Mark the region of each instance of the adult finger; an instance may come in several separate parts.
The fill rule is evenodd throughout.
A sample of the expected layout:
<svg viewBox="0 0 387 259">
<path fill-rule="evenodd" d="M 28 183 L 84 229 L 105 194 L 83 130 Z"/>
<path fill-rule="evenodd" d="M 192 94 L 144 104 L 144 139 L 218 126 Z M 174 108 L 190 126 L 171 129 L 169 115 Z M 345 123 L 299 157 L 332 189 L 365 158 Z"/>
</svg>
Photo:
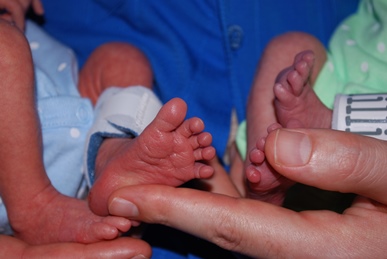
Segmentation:
<svg viewBox="0 0 387 259">
<path fill-rule="evenodd" d="M 226 249 L 242 253 L 253 257 L 268 258 L 285 258 L 289 257 L 302 258 L 309 258 L 323 255 L 329 258 L 334 256 L 369 255 L 370 250 L 383 254 L 384 244 L 380 243 L 386 229 L 382 230 L 387 222 L 385 214 L 380 213 L 378 217 L 371 217 L 367 214 L 374 210 L 357 208 L 365 213 L 355 213 L 355 209 L 349 214 L 344 216 L 333 212 L 324 211 L 299 213 L 269 204 L 254 200 L 233 198 L 228 196 L 210 193 L 196 190 L 163 186 L 143 186 L 126 187 L 118 190 L 110 197 L 109 204 L 110 214 L 128 217 L 150 223 L 162 224 L 179 229 L 210 241 Z"/>
<path fill-rule="evenodd" d="M 265 149 L 265 155 L 272 167 L 279 173 L 292 180 L 323 189 L 348 193 L 351 192 L 365 196 L 387 205 L 386 185 L 387 187 L 387 142 L 371 138 L 344 132 L 329 130 L 293 129 L 279 129 L 270 133 L 266 140 Z"/>
<path fill-rule="evenodd" d="M 145 242 L 141 240 L 132 238 L 121 238 L 110 241 L 103 241 L 90 244 L 68 243 L 59 243 L 44 245 L 31 246 L 19 251 L 23 251 L 23 256 L 27 258 L 91 258 L 118 258 L 151 258 L 151 247 Z M 16 255 L 15 251 L 8 251 L 11 259 Z"/>
</svg>

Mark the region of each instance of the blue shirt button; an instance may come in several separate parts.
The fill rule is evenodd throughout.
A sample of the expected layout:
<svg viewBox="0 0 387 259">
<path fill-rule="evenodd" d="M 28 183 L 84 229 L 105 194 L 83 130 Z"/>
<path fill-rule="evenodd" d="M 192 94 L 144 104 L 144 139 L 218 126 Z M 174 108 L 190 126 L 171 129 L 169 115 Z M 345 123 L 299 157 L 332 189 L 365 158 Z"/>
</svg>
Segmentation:
<svg viewBox="0 0 387 259">
<path fill-rule="evenodd" d="M 92 119 L 93 114 L 91 109 L 88 105 L 84 104 L 81 104 L 78 108 L 76 112 L 76 115 L 79 121 L 83 123 L 87 123 L 91 121 Z"/>
<path fill-rule="evenodd" d="M 243 29 L 238 25 L 232 25 L 228 27 L 228 33 L 230 44 L 231 49 L 236 50 L 240 48 L 242 44 L 243 38 Z"/>
</svg>

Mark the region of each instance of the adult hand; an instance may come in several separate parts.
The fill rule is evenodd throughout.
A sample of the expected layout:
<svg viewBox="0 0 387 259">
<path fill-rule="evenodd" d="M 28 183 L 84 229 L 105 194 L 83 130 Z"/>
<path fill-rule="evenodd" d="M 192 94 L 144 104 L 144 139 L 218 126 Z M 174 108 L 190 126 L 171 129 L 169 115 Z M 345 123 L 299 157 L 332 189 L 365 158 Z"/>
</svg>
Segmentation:
<svg viewBox="0 0 387 259">
<path fill-rule="evenodd" d="M 3 19 L 13 23 L 20 29 L 24 32 L 25 24 L 25 18 L 27 10 L 31 7 L 35 13 L 39 15 L 43 15 L 44 11 L 43 6 L 40 0 L 0 0 L 0 19 Z"/>
<path fill-rule="evenodd" d="M 151 223 L 159 223 L 182 230 L 210 241 L 224 248 L 255 257 L 273 258 L 284 257 L 319 257 L 378 258 L 385 257 L 387 238 L 387 187 L 387 161 L 385 157 L 387 153 L 387 143 L 379 140 L 351 134 L 329 130 L 280 129 L 270 133 L 266 141 L 265 154 L 272 166 L 280 173 L 292 180 L 324 189 L 345 192 L 352 192 L 360 195 L 351 206 L 342 214 L 326 211 L 307 211 L 299 213 L 259 201 L 233 198 L 195 190 L 162 186 L 135 186 L 117 190 L 111 197 L 109 205 L 111 214 Z"/>
<path fill-rule="evenodd" d="M 2 258 L 30 258 L 28 259 L 41 258 L 107 258 L 111 259 L 116 258 L 151 258 L 151 247 L 145 242 L 138 239 L 124 237 L 109 241 L 104 241 L 88 244 L 74 243 L 76 242 L 68 243 L 54 243 L 42 245 L 30 245 L 14 237 L 4 235 L 0 235 L 0 246 Z"/>
</svg>

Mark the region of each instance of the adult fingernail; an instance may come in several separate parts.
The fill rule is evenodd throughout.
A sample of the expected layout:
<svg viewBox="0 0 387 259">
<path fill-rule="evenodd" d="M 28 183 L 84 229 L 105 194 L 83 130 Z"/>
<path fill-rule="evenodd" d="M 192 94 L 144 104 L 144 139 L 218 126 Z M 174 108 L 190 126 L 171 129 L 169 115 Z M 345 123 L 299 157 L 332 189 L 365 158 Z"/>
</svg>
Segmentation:
<svg viewBox="0 0 387 259">
<path fill-rule="evenodd" d="M 276 131 L 275 145 L 274 158 L 276 164 L 289 167 L 303 166 L 309 161 L 311 154 L 312 149 L 311 144 L 310 138 L 305 134 L 301 132 L 284 129 Z"/>
<path fill-rule="evenodd" d="M 128 217 L 134 217 L 139 215 L 139 213 L 138 209 L 135 204 L 127 200 L 117 197 L 119 198 L 114 198 L 109 205 L 109 210 L 110 214 L 117 216 Z"/>
</svg>

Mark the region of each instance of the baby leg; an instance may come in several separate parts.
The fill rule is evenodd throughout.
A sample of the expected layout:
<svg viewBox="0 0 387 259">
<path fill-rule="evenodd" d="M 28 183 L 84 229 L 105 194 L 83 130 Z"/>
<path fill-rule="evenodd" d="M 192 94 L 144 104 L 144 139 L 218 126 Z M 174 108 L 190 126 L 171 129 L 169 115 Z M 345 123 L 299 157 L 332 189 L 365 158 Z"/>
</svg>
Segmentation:
<svg viewBox="0 0 387 259">
<path fill-rule="evenodd" d="M 88 207 L 86 202 L 62 195 L 52 186 L 44 168 L 41 131 L 35 103 L 34 71 L 30 48 L 24 35 L 14 26 L 0 19 L 0 34 L 8 37 L 0 37 L 0 47 L 1 51 L 0 68 L 2 79 L 0 83 L 0 101 L 2 108 L 0 115 L 0 142 L 2 146 L 0 154 L 0 192 L 2 200 L 6 206 L 9 220 L 16 236 L 31 244 L 38 244 L 56 242 L 82 242 L 86 243 L 118 237 L 120 231 L 126 231 L 130 226 L 130 221 L 115 217 L 100 217 L 93 214 Z"/>
<path fill-rule="evenodd" d="M 146 184 L 162 184 L 174 186 L 178 186 L 194 178 L 209 178 L 213 173 L 213 168 L 201 162 L 203 160 L 211 160 L 215 155 L 215 149 L 211 146 L 212 138 L 209 133 L 203 132 L 204 126 L 203 122 L 198 118 L 185 119 L 187 107 L 183 100 L 175 98 L 164 105 L 155 118 L 138 137 L 131 139 L 108 139 L 103 142 L 97 155 L 96 168 L 96 179 L 93 185 L 89 199 L 91 210 L 100 215 L 108 214 L 107 202 L 109 195 L 114 191 L 127 185 Z"/>
<path fill-rule="evenodd" d="M 298 53 L 306 49 L 312 49 L 316 55 L 316 61 L 315 68 L 310 78 L 313 83 L 326 58 L 324 46 L 315 38 L 308 34 L 295 32 L 282 35 L 272 40 L 268 45 L 263 54 L 256 73 L 253 86 L 250 93 L 246 118 L 247 122 L 247 152 L 255 148 L 257 140 L 264 139 L 267 135 L 267 130 L 268 126 L 279 121 L 276 115 L 275 101 L 276 97 L 272 87 L 281 70 L 294 62 L 294 56 Z M 284 189 L 278 175 L 265 160 L 260 163 L 253 163 L 257 170 L 249 170 L 251 161 L 247 157 L 245 160 L 245 169 L 246 189 L 247 195 L 255 199 L 263 200 L 272 203 L 281 204 L 284 194 Z"/>
<path fill-rule="evenodd" d="M 330 110 L 323 105 L 314 92 L 312 87 L 311 76 L 315 58 L 313 51 L 303 51 L 296 55 L 293 65 L 285 69 L 278 75 L 274 88 L 275 102 L 274 101 L 277 118 L 280 124 L 273 124 L 268 129 L 268 133 L 281 126 L 292 128 L 299 127 L 303 127 L 326 128 L 330 127 L 332 114 Z M 249 157 L 252 165 L 248 166 L 246 171 L 247 178 L 252 182 L 259 182 L 261 174 L 257 167 L 262 167 L 262 164 L 266 164 L 263 151 L 265 142 L 262 138 L 257 143 L 255 148 L 250 152 Z M 289 180 L 283 177 L 277 173 L 270 167 L 272 173 L 271 177 L 266 176 L 266 180 L 271 179 L 274 187 L 270 192 L 274 197 L 278 196 L 278 200 L 293 183 Z"/>
</svg>

